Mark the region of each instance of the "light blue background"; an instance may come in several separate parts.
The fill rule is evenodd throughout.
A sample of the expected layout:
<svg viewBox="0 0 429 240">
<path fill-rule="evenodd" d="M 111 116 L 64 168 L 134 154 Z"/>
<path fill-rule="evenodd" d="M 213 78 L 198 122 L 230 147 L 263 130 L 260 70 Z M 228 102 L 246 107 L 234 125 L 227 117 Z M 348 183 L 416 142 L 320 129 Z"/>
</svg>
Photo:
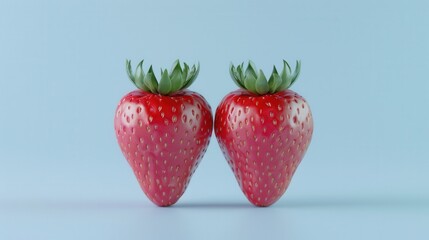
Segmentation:
<svg viewBox="0 0 429 240">
<path fill-rule="evenodd" d="M 428 149 L 429 95 L 429 3 L 423 0 L 295 1 L 201 1 L 195 0 L 165 1 L 31 1 L 1 0 L 0 8 L 0 239 L 150 239 L 175 237 L 180 239 L 236 239 L 241 235 L 251 239 L 281 239 L 428 239 L 429 205 Z M 236 88 L 228 74 L 229 62 L 238 63 L 250 59 L 267 72 L 282 60 L 302 59 L 302 74 L 293 88 L 310 102 L 315 120 L 315 130 L 312 143 L 287 192 L 277 204 L 263 209 L 252 207 L 241 192 L 213 137 L 211 144 L 186 193 L 173 208 L 156 208 L 144 196 L 117 145 L 113 129 L 113 114 L 119 99 L 133 88 L 124 71 L 124 61 L 127 57 L 136 62 L 143 58 L 156 68 L 169 66 L 177 57 L 190 63 L 201 62 L 201 73 L 191 89 L 204 95 L 214 110 L 224 95 Z"/>
</svg>

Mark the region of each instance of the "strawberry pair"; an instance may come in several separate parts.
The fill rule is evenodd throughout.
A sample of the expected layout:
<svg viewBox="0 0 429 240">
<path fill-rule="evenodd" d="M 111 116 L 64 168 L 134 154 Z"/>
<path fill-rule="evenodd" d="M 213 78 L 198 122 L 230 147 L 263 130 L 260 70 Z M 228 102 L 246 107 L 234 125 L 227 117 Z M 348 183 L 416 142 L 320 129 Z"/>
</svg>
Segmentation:
<svg viewBox="0 0 429 240">
<path fill-rule="evenodd" d="M 297 167 L 301 161 L 310 143 L 313 130 L 313 120 L 309 106 L 303 97 L 288 89 L 297 80 L 300 70 L 299 60 L 293 72 L 287 62 L 283 60 L 283 68 L 280 73 L 274 68 L 269 79 L 250 61 L 246 68 L 242 64 L 237 66 L 231 65 L 230 70 L 231 78 L 241 88 L 226 95 L 216 110 L 214 124 L 214 131 L 221 149 L 231 168 L 243 192 L 250 202 L 257 206 L 269 206 L 278 200 L 285 192 Z M 212 132 L 213 120 L 210 106 L 200 94 L 187 90 L 199 74 L 199 66 L 192 66 L 175 61 L 170 71 L 161 69 L 161 75 L 158 82 L 151 66 L 147 72 L 143 71 L 143 60 L 138 64 L 133 74 L 131 63 L 127 59 L 126 68 L 129 77 L 138 89 L 124 96 L 117 107 L 114 124 L 117 139 L 123 153 L 133 170 L 143 191 L 152 202 L 159 206 L 169 206 L 177 202 L 184 192 L 193 174 L 207 149 Z"/>
</svg>

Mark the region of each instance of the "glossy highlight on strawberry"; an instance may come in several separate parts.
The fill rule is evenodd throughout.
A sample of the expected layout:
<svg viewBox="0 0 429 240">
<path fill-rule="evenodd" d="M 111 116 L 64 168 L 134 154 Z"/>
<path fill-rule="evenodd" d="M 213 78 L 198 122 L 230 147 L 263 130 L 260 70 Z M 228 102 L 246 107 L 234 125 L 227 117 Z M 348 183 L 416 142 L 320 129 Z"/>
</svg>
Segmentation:
<svg viewBox="0 0 429 240">
<path fill-rule="evenodd" d="M 278 75 L 275 66 L 269 82 L 267 81 L 262 71 L 256 71 L 253 63 L 250 62 L 247 70 L 243 73 L 243 64 L 237 68 L 230 66 L 231 74 L 235 82 L 242 88 L 226 95 L 216 110 L 215 121 L 215 132 L 219 145 L 233 172 L 241 189 L 250 202 L 257 206 L 268 206 L 276 202 L 285 192 L 310 143 L 313 131 L 313 120 L 310 108 L 305 99 L 296 93 L 287 89 L 298 77 L 301 65 L 298 61 L 296 71 L 292 74 L 286 62 L 282 74 Z"/>
<path fill-rule="evenodd" d="M 185 64 L 183 71 L 178 60 L 174 64 L 170 73 L 162 69 L 162 79 L 159 84 L 151 70 L 145 75 L 141 69 L 141 64 L 139 64 L 135 75 L 130 71 L 130 64 L 127 60 L 127 70 L 131 80 L 140 88 L 125 95 L 118 105 L 114 121 L 115 132 L 120 148 L 131 167 L 143 191 L 152 202 L 159 206 L 169 206 L 177 202 L 185 191 L 193 174 L 207 149 L 212 132 L 213 120 L 210 107 L 206 100 L 199 94 L 185 89 L 195 80 L 198 73 L 199 67 L 190 68 Z"/>
</svg>

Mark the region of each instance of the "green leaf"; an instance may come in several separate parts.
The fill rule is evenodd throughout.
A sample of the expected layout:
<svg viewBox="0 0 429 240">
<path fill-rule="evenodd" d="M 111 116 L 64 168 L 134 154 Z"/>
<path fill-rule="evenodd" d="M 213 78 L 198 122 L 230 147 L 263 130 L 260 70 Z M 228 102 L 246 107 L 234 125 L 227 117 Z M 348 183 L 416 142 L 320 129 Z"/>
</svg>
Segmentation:
<svg viewBox="0 0 429 240">
<path fill-rule="evenodd" d="M 143 61 L 144 60 L 140 61 L 138 65 L 137 64 L 135 71 L 134 76 L 135 82 L 141 75 L 145 76 L 144 75 L 142 67 Z"/>
<path fill-rule="evenodd" d="M 152 66 L 150 66 L 150 67 L 147 74 L 146 73 L 145 77 L 143 81 L 145 86 L 149 89 L 149 91 L 153 93 L 157 93 L 158 83 L 155 76 L 153 72 Z"/>
<path fill-rule="evenodd" d="M 248 75 L 253 75 L 254 78 L 257 78 L 256 69 L 256 68 L 253 62 L 251 61 L 249 61 L 247 68 L 245 72 L 246 77 L 250 76 Z"/>
<path fill-rule="evenodd" d="M 269 88 L 267 80 L 262 70 L 260 70 L 259 73 L 259 75 L 256 81 L 255 88 L 256 88 L 256 92 L 261 95 L 266 94 L 269 90 Z"/>
<path fill-rule="evenodd" d="M 143 82 L 144 74 L 142 68 L 143 60 L 137 65 L 136 69 L 135 74 L 133 74 L 131 65 L 131 61 L 127 59 L 126 62 L 126 71 L 129 78 L 133 83 L 136 87 L 144 91 L 149 91 L 149 89 L 145 86 Z"/>
<path fill-rule="evenodd" d="M 178 73 L 182 74 L 182 69 L 180 63 L 181 62 L 177 59 L 173 64 L 172 68 L 171 69 L 170 77 L 171 79 L 173 75 Z"/>
<path fill-rule="evenodd" d="M 135 79 L 134 81 L 134 76 L 132 72 L 131 61 L 127 59 L 126 60 L 126 71 L 128 76 L 130 80 L 134 83 Z"/>
<path fill-rule="evenodd" d="M 301 62 L 302 61 L 298 60 L 297 59 L 296 64 L 295 70 L 292 76 L 291 77 L 291 82 L 289 86 L 289 87 L 292 86 L 295 81 L 296 81 L 300 74 L 301 68 Z"/>
<path fill-rule="evenodd" d="M 182 73 L 182 77 L 181 90 L 183 86 L 186 81 L 187 77 L 188 79 L 189 70 L 189 66 L 185 63 L 184 62 L 184 67 Z"/>
<path fill-rule="evenodd" d="M 199 62 L 196 68 L 195 65 L 193 65 L 190 73 L 188 77 L 188 79 L 184 86 L 183 85 L 182 89 L 186 89 L 187 88 L 194 82 L 198 75 L 200 70 L 200 65 Z"/>
<path fill-rule="evenodd" d="M 278 72 L 275 66 L 274 64 L 272 73 L 274 73 L 278 74 Z"/>
<path fill-rule="evenodd" d="M 173 73 L 171 75 L 171 92 L 173 92 L 179 90 L 182 86 L 182 72 L 177 71 L 173 71 Z"/>
<path fill-rule="evenodd" d="M 170 78 L 167 70 L 164 70 L 162 74 L 162 76 L 159 82 L 158 88 L 158 92 L 163 95 L 166 95 L 171 92 L 172 86 Z"/>
<path fill-rule="evenodd" d="M 256 78 L 252 76 L 254 75 L 248 75 L 250 76 L 246 76 L 244 80 L 244 84 L 245 88 L 246 89 L 251 92 L 256 94 L 257 93 L 256 88 Z"/>
<path fill-rule="evenodd" d="M 256 75 L 257 70 L 256 66 L 253 61 L 249 60 L 249 64 L 255 73 Z"/>
<path fill-rule="evenodd" d="M 179 64 L 179 68 L 180 67 L 180 63 L 179 59 L 176 59 L 173 63 L 170 71 L 173 72 L 176 68 Z"/>
<path fill-rule="evenodd" d="M 291 74 L 291 70 L 289 65 L 284 59 L 283 61 L 283 69 L 281 75 L 282 81 L 286 81 L 287 77 L 288 79 Z"/>
<path fill-rule="evenodd" d="M 278 87 L 280 86 L 282 82 L 281 78 L 278 74 L 278 73 L 273 72 L 268 83 L 269 85 L 269 91 L 270 93 L 274 93 L 277 92 Z"/>
<path fill-rule="evenodd" d="M 235 67 L 231 62 L 230 65 L 229 70 L 230 76 L 237 85 L 240 86 L 239 82 L 238 84 L 238 79 L 236 75 L 236 71 Z"/>
<path fill-rule="evenodd" d="M 278 87 L 278 91 L 281 91 L 286 89 L 290 86 L 291 82 L 291 70 L 289 65 L 284 59 L 283 61 L 284 64 L 283 69 L 281 74 L 282 84 Z"/>
<path fill-rule="evenodd" d="M 137 65 L 134 77 L 134 82 L 136 86 L 140 89 L 144 91 L 150 91 L 148 87 L 145 86 L 144 81 L 144 76 L 145 78 L 144 72 L 142 68 L 143 60 Z"/>
<path fill-rule="evenodd" d="M 272 92 L 273 85 L 275 80 L 274 79 L 274 74 L 278 74 L 277 71 L 276 67 L 274 66 L 273 65 L 273 70 L 271 75 L 268 81 L 268 82 L 270 89 L 271 94 Z"/>
<path fill-rule="evenodd" d="M 187 82 L 190 80 L 195 73 L 196 72 L 196 68 L 194 64 L 191 68 L 190 66 L 190 70 L 187 78 L 186 81 Z"/>
<path fill-rule="evenodd" d="M 287 61 L 283 60 L 284 63 L 288 69 L 289 72 L 292 72 L 291 68 Z"/>
<path fill-rule="evenodd" d="M 145 60 L 141 60 L 137 65 L 136 67 L 134 76 L 137 76 L 135 75 L 139 72 L 140 73 L 142 73 L 142 65 L 144 61 Z"/>
<path fill-rule="evenodd" d="M 240 79 L 238 75 L 237 70 L 233 64 L 231 62 L 229 71 L 231 76 L 231 77 L 236 85 L 241 88 L 245 88 L 244 87 L 240 81 Z"/>
<path fill-rule="evenodd" d="M 238 71 L 236 71 L 241 84 L 244 85 L 244 79 L 245 75 L 243 73 L 244 67 L 243 69 L 244 63 L 244 61 L 242 64 L 238 65 L 236 69 Z"/>
<path fill-rule="evenodd" d="M 200 68 L 200 64 L 191 67 L 185 63 L 183 63 L 183 68 L 178 58 L 174 63 L 170 71 L 166 69 L 161 69 L 161 78 L 159 82 L 158 82 L 151 65 L 146 75 L 143 69 L 143 60 L 138 63 L 134 73 L 131 67 L 131 60 L 126 59 L 125 65 L 127 74 L 130 79 L 136 87 L 144 91 L 148 91 L 154 93 L 154 94 L 159 93 L 165 95 L 171 94 L 171 93 L 188 87 L 194 82 L 197 77 L 199 73 Z"/>
<path fill-rule="evenodd" d="M 243 62 L 240 64 L 241 65 L 237 67 L 238 74 L 240 75 L 238 75 L 240 78 L 242 82 L 244 78 L 244 62 Z"/>
<path fill-rule="evenodd" d="M 277 92 L 278 89 L 282 82 L 282 80 L 274 64 L 272 73 L 271 75 L 269 83 L 270 87 L 270 93 L 274 93 Z M 270 81 L 272 81 L 271 85 L 270 86 Z M 272 78 L 274 79 L 271 80 L 271 78 Z"/>
</svg>

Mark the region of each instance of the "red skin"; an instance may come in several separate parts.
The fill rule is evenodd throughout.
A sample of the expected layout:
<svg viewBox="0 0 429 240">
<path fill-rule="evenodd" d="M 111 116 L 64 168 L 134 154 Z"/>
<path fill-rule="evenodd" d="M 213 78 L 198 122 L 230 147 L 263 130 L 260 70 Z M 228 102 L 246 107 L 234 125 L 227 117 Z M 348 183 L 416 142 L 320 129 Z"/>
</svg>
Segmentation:
<svg viewBox="0 0 429 240">
<path fill-rule="evenodd" d="M 207 149 L 212 132 L 213 120 L 210 106 L 202 96 L 197 93 L 186 90 L 178 92 L 169 96 L 164 96 L 136 90 L 123 97 L 117 108 L 114 123 L 115 130 L 118 142 L 123 153 L 134 172 L 142 189 L 151 201 L 160 206 L 169 206 L 177 202 L 186 189 L 193 174 Z"/>
<path fill-rule="evenodd" d="M 278 200 L 285 192 L 310 143 L 313 131 L 313 121 L 310 108 L 306 100 L 292 90 L 287 90 L 276 93 L 259 96 L 244 90 L 237 90 L 226 95 L 216 110 L 215 121 L 215 133 L 222 151 L 234 173 L 242 191 L 251 203 L 257 206 L 269 206 Z"/>
</svg>

